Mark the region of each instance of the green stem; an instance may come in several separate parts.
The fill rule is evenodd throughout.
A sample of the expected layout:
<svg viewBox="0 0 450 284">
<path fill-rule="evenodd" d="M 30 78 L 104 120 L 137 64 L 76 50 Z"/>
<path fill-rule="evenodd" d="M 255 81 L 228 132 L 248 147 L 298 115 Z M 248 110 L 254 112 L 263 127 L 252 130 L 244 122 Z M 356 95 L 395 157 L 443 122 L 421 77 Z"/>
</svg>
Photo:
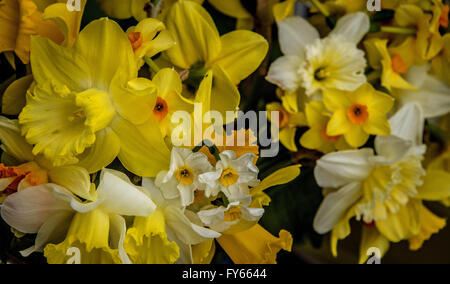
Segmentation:
<svg viewBox="0 0 450 284">
<path fill-rule="evenodd" d="M 318 0 L 311 0 L 312 4 L 326 17 L 329 17 L 330 15 L 330 13 L 324 5 Z"/>
<path fill-rule="evenodd" d="M 144 60 L 146 63 L 154 73 L 158 73 L 160 70 L 159 66 L 149 57 L 148 56 L 144 56 Z"/>
<path fill-rule="evenodd" d="M 379 31 L 383 32 L 396 34 L 407 35 L 415 35 L 417 31 L 413 29 L 399 27 L 385 26 L 381 26 L 381 30 Z"/>
</svg>

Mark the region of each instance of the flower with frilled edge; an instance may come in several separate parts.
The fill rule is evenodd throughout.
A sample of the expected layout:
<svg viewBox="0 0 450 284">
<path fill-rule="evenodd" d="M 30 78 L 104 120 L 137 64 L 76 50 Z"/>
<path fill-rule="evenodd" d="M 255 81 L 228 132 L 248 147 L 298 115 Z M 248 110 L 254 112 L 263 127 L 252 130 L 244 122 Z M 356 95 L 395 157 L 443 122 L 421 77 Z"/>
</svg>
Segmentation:
<svg viewBox="0 0 450 284">
<path fill-rule="evenodd" d="M 106 263 L 131 263 L 123 247 L 126 231 L 125 219 L 121 216 L 148 216 L 154 211 L 156 207 L 152 200 L 137 187 L 132 184 L 126 175 L 120 172 L 104 169 L 101 175 L 97 192 L 98 197 L 95 201 L 84 203 L 65 188 L 55 184 L 47 184 L 35 187 L 31 187 L 9 196 L 5 201 L 1 209 L 2 217 L 10 226 L 21 232 L 38 235 L 34 246 L 24 251 L 23 254 L 27 255 L 33 252 L 43 250 L 49 264 L 66 264 L 72 256 L 67 253 L 70 248 L 76 248 L 80 250 L 80 260 L 83 264 Z"/>
<path fill-rule="evenodd" d="M 127 84 L 137 78 L 137 70 L 131 45 L 126 35 L 116 23 L 106 18 L 91 23 L 81 32 L 75 45 L 70 48 L 63 48 L 42 37 L 32 37 L 31 62 L 35 83 L 27 95 L 27 104 L 19 116 L 19 121 L 22 126 L 22 133 L 30 144 L 34 145 L 33 155 L 41 154 L 56 166 L 82 164 L 91 172 L 96 172 L 112 162 L 117 156 L 128 170 L 142 176 L 154 176 L 167 166 L 170 155 L 159 128 L 154 127 L 156 119 L 152 113 L 156 99 L 156 90 L 135 91 Z M 111 44 L 117 48 L 111 49 Z"/>
<path fill-rule="evenodd" d="M 422 144 L 424 123 L 423 115 L 419 106 L 409 103 L 390 119 L 392 130 L 391 136 L 378 136 L 375 142 L 376 156 L 371 148 L 353 151 L 345 151 L 328 154 L 318 161 L 315 173 L 318 184 L 326 189 L 326 196 L 317 213 L 314 222 L 314 227 L 317 232 L 324 234 L 331 231 L 332 254 L 337 256 L 337 240 L 345 239 L 350 233 L 349 221 L 354 217 L 364 223 L 360 262 L 364 262 L 367 258 L 367 248 L 378 247 L 384 255 L 389 247 L 389 242 L 397 242 L 414 238 L 422 238 L 426 235 L 437 232 L 444 225 L 443 220 L 435 216 L 424 207 L 422 200 L 434 200 L 437 196 L 442 197 L 450 193 L 446 190 L 434 195 L 440 190 L 429 191 L 427 187 L 423 187 L 426 173 L 422 166 L 422 162 L 426 147 Z M 409 121 L 406 126 L 403 121 Z M 427 224 L 427 220 L 434 221 Z"/>
<path fill-rule="evenodd" d="M 162 189 L 156 186 L 154 179 L 148 178 L 143 178 L 143 185 L 147 193 L 157 205 L 156 211 L 148 217 L 136 217 L 133 225 L 128 232 L 125 241 L 125 248 L 131 259 L 137 263 L 154 263 L 157 261 L 164 263 L 171 263 L 192 264 L 204 258 L 204 253 L 208 248 L 199 247 L 211 240 L 220 237 L 219 233 L 204 227 L 200 220 L 194 213 L 183 206 L 180 198 L 170 199 L 165 198 L 163 194 Z"/>
<path fill-rule="evenodd" d="M 280 46 L 284 56 L 276 60 L 272 65 L 267 76 L 267 80 L 285 90 L 293 92 L 303 87 L 310 96 L 319 91 L 331 89 L 337 89 L 347 91 L 354 91 L 367 81 L 364 72 L 367 64 L 362 51 L 358 49 L 357 45 L 369 30 L 370 22 L 369 17 L 363 13 L 356 13 L 347 15 L 340 19 L 335 28 L 327 38 L 321 39 L 317 30 L 303 18 L 293 17 L 278 22 Z"/>
</svg>

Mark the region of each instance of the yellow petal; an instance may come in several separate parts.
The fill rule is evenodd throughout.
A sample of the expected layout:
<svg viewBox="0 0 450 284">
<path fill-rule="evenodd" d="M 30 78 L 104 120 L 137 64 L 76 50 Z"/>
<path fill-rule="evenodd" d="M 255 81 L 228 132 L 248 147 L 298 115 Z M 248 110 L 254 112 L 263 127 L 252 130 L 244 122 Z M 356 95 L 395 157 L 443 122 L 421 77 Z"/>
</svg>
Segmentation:
<svg viewBox="0 0 450 284">
<path fill-rule="evenodd" d="M 420 214 L 422 205 L 420 201 L 415 200 L 411 200 L 407 205 L 401 207 L 399 211 L 395 214 L 388 213 L 388 217 L 384 220 L 379 220 L 376 222 L 376 226 L 380 233 L 384 235 L 389 241 L 397 243 L 403 240 L 406 240 L 418 234 L 420 230 Z"/>
<path fill-rule="evenodd" d="M 425 241 L 430 239 L 432 235 L 437 233 L 446 226 L 446 219 L 442 219 L 435 215 L 430 211 L 423 205 L 422 206 L 420 216 L 421 221 L 421 225 L 419 234 L 409 239 L 410 246 L 409 246 L 411 250 L 419 250 L 422 246 Z"/>
<path fill-rule="evenodd" d="M 221 47 L 221 43 L 219 34 L 213 20 L 206 10 L 198 4 L 192 1 L 179 1 L 172 6 L 169 13 L 166 24 L 168 29 L 171 33 L 173 39 L 177 44 L 166 52 L 173 64 L 181 68 L 188 69 L 194 64 L 199 62 L 208 63 L 215 59 L 219 55 Z"/>
<path fill-rule="evenodd" d="M 99 3 L 102 10 L 109 16 L 119 19 L 127 19 L 132 17 L 131 2 L 132 1 L 116 0 L 97 0 Z"/>
<path fill-rule="evenodd" d="M 251 190 L 251 195 L 256 195 L 260 193 L 269 188 L 279 185 L 286 184 L 290 182 L 299 176 L 301 171 L 301 165 L 295 165 L 289 167 L 283 168 L 273 173 L 261 181 L 259 185 L 255 187 Z"/>
<path fill-rule="evenodd" d="M 431 201 L 440 201 L 445 199 L 450 198 L 450 173 L 443 170 L 435 169 L 428 169 L 423 181 L 423 185 L 418 188 L 418 193 L 417 198 L 426 200 Z"/>
<path fill-rule="evenodd" d="M 284 147 L 285 146 L 289 151 L 293 152 L 297 152 L 298 150 L 295 139 L 297 129 L 293 127 L 286 127 L 280 131 L 279 136 L 280 141 Z"/>
<path fill-rule="evenodd" d="M 196 245 L 192 246 L 192 251 L 193 263 L 196 264 L 210 264 L 215 254 L 216 248 L 214 239 L 211 239 Z"/>
<path fill-rule="evenodd" d="M 214 65 L 213 70 L 213 85 L 211 101 L 211 109 L 220 112 L 225 119 L 227 117 L 225 112 L 230 111 L 235 112 L 240 103 L 240 94 L 235 84 L 231 80 L 222 68 L 218 65 Z M 229 123 L 233 121 L 224 121 L 224 123 Z"/>
<path fill-rule="evenodd" d="M 269 47 L 267 41 L 261 36 L 253 32 L 247 31 L 233 31 L 221 37 L 222 49 L 220 54 L 217 59 L 215 59 L 214 64 L 219 64 L 235 85 L 239 84 L 242 80 L 246 78 L 258 68 L 266 56 Z"/>
<path fill-rule="evenodd" d="M 357 148 L 363 146 L 368 140 L 370 135 L 364 131 L 362 127 L 358 125 L 354 125 L 344 135 L 346 142 L 351 146 L 355 148 Z"/>
<path fill-rule="evenodd" d="M 90 173 L 95 173 L 99 171 L 108 165 L 112 163 L 117 156 L 120 150 L 120 141 L 116 134 L 108 127 L 96 133 L 96 140 L 94 145 L 86 150 L 83 154 L 78 157 L 79 161 L 77 166 L 85 168 Z"/>
<path fill-rule="evenodd" d="M 367 253 L 371 253 L 370 248 L 375 248 L 380 251 L 380 255 L 376 255 L 374 256 L 381 259 L 386 253 L 389 249 L 390 245 L 389 240 L 379 233 L 375 227 L 371 227 L 363 226 L 362 232 L 362 236 L 360 246 L 360 254 L 359 263 L 362 264 L 366 262 L 368 257 L 372 256 Z"/>
<path fill-rule="evenodd" d="M 217 240 L 222 247 L 235 264 L 275 264 L 277 255 L 280 250 L 291 251 L 293 240 L 291 234 L 284 230 L 280 231 L 279 238 L 272 235 L 262 227 L 260 225 L 256 225 L 249 230 L 232 235 L 224 235 Z"/>
<path fill-rule="evenodd" d="M 96 194 L 95 187 L 91 186 L 90 178 L 89 174 L 86 169 L 80 167 L 72 166 L 65 166 L 67 167 L 62 167 L 50 169 L 48 172 L 49 177 L 52 183 L 55 183 L 69 190 L 73 193 L 84 199 L 91 201 L 96 200 Z"/>
<path fill-rule="evenodd" d="M 18 115 L 26 104 L 26 93 L 33 81 L 33 75 L 28 75 L 17 80 L 12 83 L 5 91 L 3 95 L 2 102 L 2 112 L 7 115 Z"/>
<path fill-rule="evenodd" d="M 179 249 L 176 243 L 169 241 L 165 230 L 166 225 L 164 216 L 162 210 L 157 210 L 148 217 L 136 217 L 133 226 L 128 230 L 125 241 L 124 247 L 130 258 L 134 264 L 172 264 L 180 257 Z"/>
<path fill-rule="evenodd" d="M 119 138 L 121 148 L 118 156 L 123 165 L 130 171 L 137 175 L 145 177 L 155 177 L 161 171 L 169 167 L 170 153 L 162 137 L 160 129 L 153 126 L 157 125 L 156 119 L 152 115 L 148 122 L 138 128 L 122 118 L 116 118 L 112 124 L 112 128 Z"/>
<path fill-rule="evenodd" d="M 229 0 L 225 1 L 221 0 L 208 0 L 208 2 L 225 15 L 239 19 L 242 18 L 249 18 L 253 17 L 251 15 L 242 4 L 240 0 Z"/>
<path fill-rule="evenodd" d="M 337 136 L 342 135 L 348 133 L 351 129 L 352 125 L 351 124 L 348 120 L 347 115 L 345 111 L 341 109 L 342 110 L 337 110 L 332 116 L 328 124 L 327 129 L 327 135 L 332 136 Z"/>
<path fill-rule="evenodd" d="M 287 0 L 285 1 L 274 5 L 273 10 L 275 19 L 277 22 L 280 21 L 284 20 L 285 18 L 292 17 L 294 14 L 295 5 L 297 0 Z"/>
<path fill-rule="evenodd" d="M 21 134 L 20 126 L 16 120 L 10 120 L 0 115 L 0 139 L 2 143 L 5 152 L 11 155 L 15 158 L 22 162 L 28 162 L 34 160 L 34 156 L 32 153 L 32 146 L 26 142 L 25 138 Z"/>
<path fill-rule="evenodd" d="M 69 11 L 66 6 L 66 2 L 62 3 L 56 3 L 51 5 L 45 9 L 44 14 L 44 18 L 53 20 L 57 24 L 59 28 L 63 33 L 65 37 L 64 45 L 69 47 L 74 44 L 80 30 L 82 16 L 83 16 L 84 9 L 87 0 L 80 0 L 81 7 L 81 11 Z M 42 36 L 43 32 L 40 33 Z"/>
</svg>

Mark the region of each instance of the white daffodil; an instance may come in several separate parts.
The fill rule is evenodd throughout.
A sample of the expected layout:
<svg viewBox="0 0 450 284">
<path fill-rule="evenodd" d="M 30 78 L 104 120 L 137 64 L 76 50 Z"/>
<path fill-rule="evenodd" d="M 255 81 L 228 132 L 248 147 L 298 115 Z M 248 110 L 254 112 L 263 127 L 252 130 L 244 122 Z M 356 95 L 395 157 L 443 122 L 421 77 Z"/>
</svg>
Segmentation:
<svg viewBox="0 0 450 284">
<path fill-rule="evenodd" d="M 327 194 L 314 220 L 314 227 L 317 232 L 324 234 L 332 230 L 340 222 L 347 217 L 354 217 L 367 223 L 378 222 L 386 220 L 388 215 L 395 214 L 419 194 L 417 188 L 422 185 L 425 172 L 421 164 L 426 148 L 422 143 L 424 119 L 419 106 L 415 104 L 408 104 L 391 118 L 392 136 L 377 136 L 375 143 L 376 156 L 371 148 L 351 151 L 345 151 L 328 154 L 318 161 L 315 171 L 316 180 L 321 187 L 328 189 L 338 189 Z"/>
<path fill-rule="evenodd" d="M 195 190 L 204 190 L 205 185 L 199 181 L 199 175 L 209 171 L 213 168 L 205 155 L 201 153 L 193 153 L 191 150 L 183 148 L 178 148 L 174 147 L 171 154 L 171 162 L 169 171 L 163 171 L 158 174 L 155 182 L 157 186 L 161 188 L 162 193 L 166 199 L 172 199 L 181 197 L 181 202 L 183 206 L 188 206 L 193 203 L 195 196 Z"/>
<path fill-rule="evenodd" d="M 200 218 L 202 222 L 210 228 L 218 232 L 223 232 L 227 230 L 232 226 L 237 224 L 243 219 L 247 221 L 253 222 L 258 221 L 262 217 L 264 213 L 264 209 L 260 208 L 249 208 L 251 202 L 242 203 L 238 202 L 234 202 L 225 207 L 222 206 L 218 207 L 208 206 L 197 213 Z"/>
<path fill-rule="evenodd" d="M 246 199 L 250 196 L 249 187 L 256 187 L 259 183 L 258 176 L 259 170 L 253 163 L 256 155 L 249 153 L 237 158 L 236 152 L 229 150 L 219 153 L 220 159 L 216 165 L 215 171 L 204 173 L 200 175 L 199 180 L 207 185 L 205 192 L 206 197 L 217 196 L 222 191 L 230 202 L 240 201 Z"/>
<path fill-rule="evenodd" d="M 162 193 L 162 190 L 155 185 L 154 179 L 143 178 L 143 186 L 156 204 L 157 208 L 153 214 L 146 218 L 135 217 L 135 224 L 130 230 L 127 236 L 126 247 L 128 252 L 128 245 L 131 239 L 144 239 L 143 235 L 151 236 L 155 227 L 155 223 L 159 224 L 164 227 L 168 241 L 175 242 L 179 248 L 179 258 L 176 263 L 189 264 L 194 263 L 192 247 L 196 245 L 215 238 L 219 238 L 221 234 L 212 230 L 205 228 L 198 216 L 193 212 L 185 208 L 180 202 L 180 198 L 172 199 L 166 199 Z M 151 251 L 156 251 L 161 244 L 160 242 L 151 243 L 151 239 L 148 243 L 142 241 L 141 247 L 137 247 L 137 253 L 144 253 L 142 248 L 147 248 Z M 132 229 L 141 234 L 133 233 Z M 133 255 L 129 256 L 133 259 Z"/>
<path fill-rule="evenodd" d="M 419 90 L 400 90 L 396 93 L 395 93 L 398 98 L 401 105 L 404 105 L 413 102 L 418 103 L 423 110 L 425 118 L 432 118 L 444 115 L 450 112 L 450 87 L 444 82 L 433 76 L 428 73 L 430 66 L 426 65 L 424 66 L 413 66 L 406 76 L 406 79 L 410 84 L 415 86 Z"/>
<path fill-rule="evenodd" d="M 279 58 L 272 64 L 267 77 L 268 81 L 279 86 L 282 90 L 293 92 L 302 87 L 306 90 L 307 95 L 311 96 L 317 92 L 330 88 L 348 91 L 354 91 L 367 81 L 364 73 L 367 63 L 363 51 L 357 48 L 358 44 L 369 30 L 370 26 L 369 16 L 361 12 L 345 15 L 338 22 L 334 30 L 326 38 L 321 39 L 318 31 L 302 17 L 292 17 L 278 22 L 280 46 L 284 56 Z"/>
<path fill-rule="evenodd" d="M 126 233 L 126 226 L 125 219 L 121 216 L 148 216 L 155 210 L 156 206 L 150 198 L 139 188 L 133 185 L 125 174 L 116 171 L 104 169 L 102 173 L 99 186 L 97 191 L 98 199 L 92 202 L 84 203 L 67 189 L 55 184 L 47 184 L 28 188 L 11 195 L 5 199 L 1 212 L 3 219 L 13 228 L 21 232 L 29 234 L 37 234 L 34 246 L 21 253 L 26 256 L 34 252 L 43 250 L 49 263 L 65 264 L 70 258 L 69 249 L 75 248 L 80 251 L 81 263 L 131 263 L 123 247 Z"/>
</svg>

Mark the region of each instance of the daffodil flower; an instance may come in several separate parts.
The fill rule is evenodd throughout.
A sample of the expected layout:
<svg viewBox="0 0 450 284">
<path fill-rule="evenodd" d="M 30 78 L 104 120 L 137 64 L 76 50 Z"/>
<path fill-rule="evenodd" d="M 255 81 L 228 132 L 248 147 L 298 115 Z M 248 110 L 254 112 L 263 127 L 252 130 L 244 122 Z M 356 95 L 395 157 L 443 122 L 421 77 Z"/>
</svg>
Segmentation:
<svg viewBox="0 0 450 284">
<path fill-rule="evenodd" d="M 367 142 L 370 134 L 377 135 L 383 135 L 385 136 L 390 134 L 390 127 L 387 119 L 387 115 L 394 106 L 394 98 L 384 93 L 377 91 L 369 84 L 365 84 L 353 92 L 346 92 L 335 90 L 331 90 L 324 92 L 323 100 L 326 108 L 333 113 L 327 127 L 327 135 L 331 137 L 343 135 L 347 143 L 351 146 L 355 148 L 362 146 Z"/>
<path fill-rule="evenodd" d="M 203 182 L 200 179 L 200 175 L 211 170 L 212 168 L 206 156 L 202 153 L 194 153 L 189 149 L 173 147 L 171 155 L 170 167 L 169 171 L 161 171 L 156 178 L 156 185 L 161 188 L 162 193 L 166 199 L 172 199 L 180 197 L 182 206 L 189 206 L 194 202 L 196 190 L 204 190 L 205 186 Z"/>
<path fill-rule="evenodd" d="M 4 157 L 9 157 L 5 160 L 10 164 L 19 166 L 1 167 L 0 174 L 0 180 L 2 185 L 0 188 L 0 201 L 2 201 L 6 196 L 29 187 L 47 183 L 48 181 L 59 184 L 85 200 L 94 200 L 96 197 L 95 190 L 90 187 L 90 177 L 87 170 L 78 166 L 72 166 L 54 167 L 51 162 L 40 155 L 35 157 L 32 152 L 32 146 L 27 143 L 25 139 L 21 134 L 20 127 L 17 121 L 8 119 L 4 117 L 0 117 L 0 138 L 4 152 Z"/>
<path fill-rule="evenodd" d="M 409 68 L 404 61 L 401 54 L 396 54 L 392 56 L 389 52 L 387 45 L 389 41 L 375 38 L 376 39 L 370 39 L 364 42 L 369 58 L 369 65 L 376 70 L 381 71 L 381 84 L 390 91 L 393 88 L 411 90 L 416 90 L 418 89 L 406 81 L 402 76 L 408 73 Z"/>
<path fill-rule="evenodd" d="M 35 187 L 31 187 L 9 196 L 5 201 L 1 209 L 3 219 L 12 227 L 22 232 L 30 234 L 37 234 L 35 245 L 23 252 L 24 256 L 43 249 L 48 262 L 54 264 L 66 264 L 70 259 L 69 249 L 75 248 L 80 251 L 81 264 L 104 263 L 131 263 L 123 247 L 126 234 L 126 222 L 122 216 L 148 216 L 155 210 L 156 206 L 150 198 L 139 188 L 133 185 L 123 173 L 106 169 L 102 173 L 99 186 L 97 190 L 98 197 L 95 201 L 84 203 L 65 188 L 55 184 L 47 184 Z"/>
<path fill-rule="evenodd" d="M 272 65 L 267 76 L 267 80 L 285 90 L 294 92 L 303 87 L 309 96 L 321 91 L 332 89 L 336 89 L 344 91 L 354 91 L 367 81 L 364 72 L 367 64 L 362 50 L 357 49 L 358 44 L 369 30 L 370 22 L 367 15 L 361 12 L 347 15 L 340 19 L 335 28 L 328 37 L 321 39 L 317 30 L 303 18 L 293 17 L 278 22 L 280 46 L 284 56 L 276 60 Z"/>
<path fill-rule="evenodd" d="M 210 70 L 213 77 L 211 100 L 211 109 L 221 112 L 225 117 L 226 111 L 235 111 L 240 101 L 240 95 L 236 86 L 258 68 L 265 57 L 268 50 L 268 43 L 263 37 L 253 32 L 240 30 L 220 36 L 212 18 L 202 6 L 192 1 L 179 1 L 171 7 L 166 20 L 167 29 L 171 32 L 172 37 L 177 44 L 166 52 L 168 57 L 173 65 L 183 70 L 190 70 L 190 76 L 197 73 L 201 79 Z"/>
<path fill-rule="evenodd" d="M 43 1 L 23 0 L 5 0 L 0 2 L 0 26 L 2 26 L 0 33 L 0 52 L 11 51 L 15 52 L 24 64 L 28 64 L 30 57 L 30 37 L 34 35 L 39 35 L 50 39 L 56 43 L 68 46 L 72 45 L 79 31 L 83 12 L 79 11 L 71 12 L 66 9 L 66 0 L 52 1 Z M 81 2 L 84 11 L 85 0 Z"/>
<path fill-rule="evenodd" d="M 239 223 L 241 219 L 251 222 L 257 222 L 262 217 L 264 213 L 264 209 L 260 208 L 249 208 L 250 202 L 246 204 L 239 202 L 232 202 L 226 207 L 216 207 L 210 208 L 206 207 L 197 213 L 200 218 L 202 222 L 210 228 L 218 232 L 222 232 L 227 231 L 230 227 Z M 250 199 L 247 201 L 251 201 Z"/>
<path fill-rule="evenodd" d="M 247 199 L 249 196 L 249 187 L 254 187 L 259 184 L 258 176 L 259 170 L 253 163 L 254 159 L 254 154 L 246 154 L 238 158 L 235 152 L 228 150 L 219 154 L 220 158 L 215 167 L 215 171 L 205 172 L 199 176 L 199 180 L 206 185 L 205 193 L 206 197 L 215 197 L 221 192 L 223 192 L 230 202 L 241 201 Z"/>
<path fill-rule="evenodd" d="M 146 218 L 136 217 L 134 223 L 128 232 L 125 243 L 125 247 L 132 260 L 138 259 L 137 263 L 175 263 L 192 264 L 198 258 L 196 248 L 197 245 L 201 245 L 209 240 L 220 237 L 220 234 L 205 227 L 195 213 L 187 209 L 181 204 L 180 199 L 166 199 L 162 190 L 155 185 L 155 179 L 143 178 L 143 185 L 157 206 L 156 210 L 153 214 Z M 152 242 L 159 237 L 160 241 Z M 173 247 L 175 242 L 178 248 Z"/>
<path fill-rule="evenodd" d="M 172 47 L 175 43 L 172 39 L 169 32 L 165 29 L 165 25 L 158 20 L 149 18 L 150 19 L 145 19 L 139 22 L 137 26 L 130 27 L 127 31 L 127 35 L 131 43 L 137 60 L 138 68 L 142 67 L 144 64 L 144 56 L 150 57 L 150 58 L 161 52 L 166 50 Z"/>
<path fill-rule="evenodd" d="M 400 105 L 405 105 L 411 102 L 419 104 L 424 114 L 425 118 L 432 118 L 444 115 L 450 112 L 450 86 L 443 82 L 436 77 L 428 73 L 430 68 L 429 64 L 424 66 L 413 66 L 405 77 L 405 78 L 411 85 L 415 86 L 417 90 L 398 90 L 392 94 L 397 98 Z"/>
<path fill-rule="evenodd" d="M 346 150 L 352 148 L 347 143 L 343 135 L 335 136 L 328 136 L 328 125 L 332 115 L 327 111 L 322 101 L 312 101 L 306 105 L 305 111 L 307 123 L 310 128 L 307 132 L 304 133 L 300 140 L 300 144 L 304 147 L 308 149 L 318 150 L 319 151 L 326 154 L 336 150 Z"/>
<path fill-rule="evenodd" d="M 318 211 L 314 221 L 314 227 L 316 231 L 322 234 L 332 231 L 331 241 L 333 254 L 337 255 L 337 241 L 346 238 L 350 233 L 349 220 L 355 217 L 366 224 L 363 230 L 362 248 L 371 247 L 380 247 L 384 256 L 389 246 L 389 241 L 396 242 L 416 237 L 422 234 L 430 236 L 439 230 L 444 225 L 441 219 L 433 215 L 438 222 L 427 224 L 427 219 L 420 219 L 424 214 L 430 216 L 430 212 L 423 206 L 422 200 L 432 200 L 438 196 L 443 197 L 450 193 L 446 191 L 438 195 L 430 192 L 428 187 L 422 187 L 424 178 L 426 173 L 421 164 L 426 148 L 423 144 L 423 137 L 424 119 L 420 107 L 415 104 L 409 104 L 400 109 L 390 120 L 392 131 L 391 136 L 378 136 L 375 142 L 376 156 L 371 148 L 353 151 L 345 151 L 328 154 L 318 161 L 315 171 L 316 179 L 319 185 L 328 190 L 324 200 Z M 361 263 L 367 259 L 366 251 L 361 251 Z M 432 226 L 434 230 L 426 232 L 428 225 Z M 408 120 L 408 124 L 403 123 Z"/>
<path fill-rule="evenodd" d="M 92 21 L 81 33 L 75 45 L 70 48 L 63 48 L 42 37 L 33 37 L 31 43 L 31 63 L 35 84 L 28 92 L 26 105 L 20 114 L 19 121 L 22 127 L 22 133 L 30 144 L 34 145 L 33 154 L 37 155 L 41 154 L 56 166 L 79 164 L 85 166 L 89 172 L 96 172 L 109 164 L 118 156 L 125 167 L 136 174 L 143 176 L 154 176 L 168 165 L 169 152 L 159 129 L 154 127 L 156 119 L 152 114 L 156 100 L 155 91 L 146 90 L 141 92 L 131 89 L 127 83 L 137 78 L 137 69 L 131 44 L 127 36 L 115 22 L 107 19 Z M 113 45 L 114 49 L 108 48 Z"/>
</svg>

